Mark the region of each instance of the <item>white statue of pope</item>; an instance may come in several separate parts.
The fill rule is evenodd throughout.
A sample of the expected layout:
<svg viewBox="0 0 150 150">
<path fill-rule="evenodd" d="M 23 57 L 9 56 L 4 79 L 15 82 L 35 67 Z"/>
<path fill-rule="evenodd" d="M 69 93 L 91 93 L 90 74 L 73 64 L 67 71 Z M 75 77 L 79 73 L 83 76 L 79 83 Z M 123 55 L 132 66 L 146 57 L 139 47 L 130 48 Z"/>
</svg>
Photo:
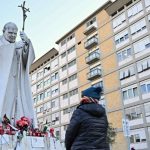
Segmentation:
<svg viewBox="0 0 150 150">
<path fill-rule="evenodd" d="M 15 121 L 20 119 L 20 118 L 24 116 L 29 118 L 33 120 L 33 125 L 37 127 L 37 121 L 33 106 L 33 102 L 32 97 L 30 84 L 29 77 L 29 69 L 35 57 L 34 52 L 31 41 L 28 38 L 24 32 L 20 32 L 21 41 L 17 42 L 16 41 L 17 33 L 18 29 L 15 23 L 10 22 L 6 24 L 5 25 L 3 29 L 3 34 L 0 38 L 0 115 L 1 119 L 5 113 L 10 120 L 13 125 L 15 125 Z"/>
</svg>

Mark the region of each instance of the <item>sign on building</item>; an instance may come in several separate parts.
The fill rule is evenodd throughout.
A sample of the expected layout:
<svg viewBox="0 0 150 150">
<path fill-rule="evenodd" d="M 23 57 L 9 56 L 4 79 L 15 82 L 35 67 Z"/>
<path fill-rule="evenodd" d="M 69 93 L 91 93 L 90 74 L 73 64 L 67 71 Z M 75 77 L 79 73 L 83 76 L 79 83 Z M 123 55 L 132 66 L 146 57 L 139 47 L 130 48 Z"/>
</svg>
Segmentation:
<svg viewBox="0 0 150 150">
<path fill-rule="evenodd" d="M 125 119 L 122 119 L 122 123 L 123 127 L 124 136 L 126 136 L 130 137 L 130 129 L 129 120 Z"/>
</svg>

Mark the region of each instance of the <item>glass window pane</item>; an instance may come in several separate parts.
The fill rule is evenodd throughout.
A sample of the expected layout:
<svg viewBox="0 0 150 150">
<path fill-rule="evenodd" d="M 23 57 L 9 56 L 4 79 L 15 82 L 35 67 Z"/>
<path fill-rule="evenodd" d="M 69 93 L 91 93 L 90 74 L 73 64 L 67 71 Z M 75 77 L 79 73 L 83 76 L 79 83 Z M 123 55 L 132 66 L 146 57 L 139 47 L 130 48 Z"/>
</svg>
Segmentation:
<svg viewBox="0 0 150 150">
<path fill-rule="evenodd" d="M 137 97 L 138 95 L 137 87 L 136 87 L 132 89 L 134 90 L 133 91 L 134 97 Z"/>
<path fill-rule="evenodd" d="M 121 53 L 118 53 L 117 56 L 119 62 L 122 61 L 122 57 Z"/>
<path fill-rule="evenodd" d="M 126 100 L 127 98 L 127 91 L 123 91 L 123 99 Z"/>
<path fill-rule="evenodd" d="M 147 93 L 146 89 L 146 85 L 144 84 L 142 85 L 141 86 L 141 93 L 143 94 Z"/>
<path fill-rule="evenodd" d="M 147 84 L 147 92 L 150 93 L 150 84 Z"/>
<path fill-rule="evenodd" d="M 133 98 L 133 93 L 131 88 L 130 90 L 129 88 L 128 93 L 129 98 Z"/>
<path fill-rule="evenodd" d="M 131 56 L 131 48 L 130 48 L 128 49 L 127 50 L 127 56 Z"/>
</svg>

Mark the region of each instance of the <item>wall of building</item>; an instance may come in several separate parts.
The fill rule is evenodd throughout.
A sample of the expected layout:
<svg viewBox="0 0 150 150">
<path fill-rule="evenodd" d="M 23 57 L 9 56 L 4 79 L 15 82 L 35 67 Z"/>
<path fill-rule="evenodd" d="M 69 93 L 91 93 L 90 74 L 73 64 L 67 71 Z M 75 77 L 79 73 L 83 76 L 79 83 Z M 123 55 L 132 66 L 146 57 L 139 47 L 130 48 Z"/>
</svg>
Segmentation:
<svg viewBox="0 0 150 150">
<path fill-rule="evenodd" d="M 130 134 L 130 146 L 140 150 L 150 149 L 150 144 L 149 140 L 150 134 L 150 99 L 150 81 L 149 77 L 150 69 L 150 55 L 149 51 L 150 47 L 150 1 L 148 0 L 125 1 L 121 0 L 118 0 L 113 3 L 105 10 L 100 9 L 90 16 L 73 31 L 62 39 L 58 44 L 59 46 L 59 55 L 51 59 L 45 64 L 38 68 L 31 74 L 32 84 L 33 98 L 35 98 L 35 108 L 37 112 L 39 123 L 43 124 L 47 122 L 49 126 L 54 127 L 58 136 L 64 141 L 65 130 L 72 114 L 80 99 L 80 93 L 89 86 L 103 86 L 104 92 L 101 102 L 106 109 L 109 122 L 113 125 L 117 132 L 116 141 L 112 146 L 112 150 L 126 150 L 128 146 L 127 138 L 124 136 L 123 132 L 122 119 L 127 118 L 131 129 Z"/>
</svg>

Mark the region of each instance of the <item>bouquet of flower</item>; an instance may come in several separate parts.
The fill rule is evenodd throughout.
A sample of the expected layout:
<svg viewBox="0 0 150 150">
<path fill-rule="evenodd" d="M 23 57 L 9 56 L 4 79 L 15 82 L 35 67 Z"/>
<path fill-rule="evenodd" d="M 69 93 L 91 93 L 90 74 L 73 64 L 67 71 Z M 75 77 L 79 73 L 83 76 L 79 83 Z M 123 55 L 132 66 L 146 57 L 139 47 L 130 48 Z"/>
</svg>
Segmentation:
<svg viewBox="0 0 150 150">
<path fill-rule="evenodd" d="M 27 131 L 29 126 L 31 125 L 31 123 L 29 119 L 30 118 L 28 118 L 24 116 L 22 117 L 21 118 L 21 119 L 17 121 L 16 122 L 17 128 L 22 131 Z"/>
</svg>

